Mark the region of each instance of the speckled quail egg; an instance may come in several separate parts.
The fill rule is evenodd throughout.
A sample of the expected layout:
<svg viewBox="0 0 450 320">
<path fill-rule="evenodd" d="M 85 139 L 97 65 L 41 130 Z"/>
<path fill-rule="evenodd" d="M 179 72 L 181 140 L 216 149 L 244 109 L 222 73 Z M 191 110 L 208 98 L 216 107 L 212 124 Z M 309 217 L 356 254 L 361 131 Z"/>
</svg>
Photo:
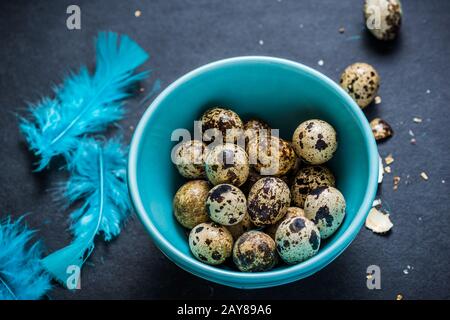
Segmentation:
<svg viewBox="0 0 450 320">
<path fill-rule="evenodd" d="M 303 209 L 306 197 L 312 190 L 322 186 L 335 186 L 335 178 L 333 174 L 326 166 L 307 166 L 299 170 L 296 175 L 291 186 L 291 195 L 293 204 Z"/>
<path fill-rule="evenodd" d="M 275 266 L 278 261 L 278 258 L 276 250 L 276 246 L 274 240 L 264 233 L 259 231 L 253 231 L 253 230 L 245 233 L 236 240 L 233 250 L 233 260 L 240 271 L 247 272 L 260 272 L 269 270 Z"/>
<path fill-rule="evenodd" d="M 286 212 L 285 216 L 277 222 L 275 224 L 267 226 L 264 230 L 264 232 L 270 236 L 274 239 L 275 239 L 275 234 L 280 224 L 284 221 L 293 217 L 299 216 L 303 216 L 304 218 L 304 210 L 300 208 L 296 207 L 289 207 Z"/>
<path fill-rule="evenodd" d="M 173 202 L 173 208 L 175 217 L 179 223 L 185 227 L 190 229 L 199 224 L 210 220 L 209 219 L 205 205 L 206 200 L 211 186 L 207 181 L 201 180 L 192 180 L 180 187 L 176 193 Z"/>
<path fill-rule="evenodd" d="M 393 130 L 391 126 L 384 120 L 379 118 L 375 118 L 370 122 L 370 126 L 376 140 L 379 141 L 386 139 L 392 136 L 393 134 Z"/>
<path fill-rule="evenodd" d="M 380 85 L 380 78 L 376 70 L 370 64 L 357 62 L 347 67 L 342 74 L 340 80 L 340 85 L 353 99 L 361 108 L 364 108 L 372 102 L 376 96 Z"/>
<path fill-rule="evenodd" d="M 246 138 L 246 144 L 250 140 L 258 136 L 260 132 L 264 133 L 267 136 L 271 134 L 270 130 L 271 130 L 270 126 L 268 124 L 261 120 L 256 119 L 252 119 L 245 122 L 244 126 L 244 130 Z"/>
<path fill-rule="evenodd" d="M 215 141 L 218 133 L 221 133 L 223 142 L 227 142 L 234 143 L 238 137 L 244 133 L 243 129 L 244 127 L 243 123 L 239 116 L 232 110 L 217 107 L 209 109 L 202 115 L 200 119 L 202 127 L 202 131 L 204 139 L 204 141 Z"/>
<path fill-rule="evenodd" d="M 221 184 L 212 188 L 209 192 L 206 202 L 206 207 L 208 214 L 212 221 L 213 221 L 226 226 L 234 225 L 240 222 L 244 217 L 247 212 L 247 203 L 245 195 L 235 186 L 228 184 Z"/>
<path fill-rule="evenodd" d="M 251 221 L 257 226 L 261 226 L 275 223 L 284 216 L 291 200 L 289 188 L 285 182 L 278 178 L 274 177 L 266 177 L 257 181 L 251 188 L 248 197 L 248 211 Z"/>
<path fill-rule="evenodd" d="M 241 221 L 235 225 L 227 226 L 227 228 L 230 232 L 232 235 L 234 240 L 238 239 L 242 234 L 253 229 L 255 229 L 255 225 L 252 223 L 248 213 L 246 213 Z"/>
<path fill-rule="evenodd" d="M 319 187 L 310 192 L 306 198 L 304 210 L 306 217 L 316 224 L 320 232 L 321 238 L 325 239 L 331 236 L 338 228 L 341 224 L 345 216 L 346 203 L 344 198 L 340 191 L 333 187 Z"/>
<path fill-rule="evenodd" d="M 189 235 L 189 246 L 192 253 L 198 260 L 211 265 L 217 265 L 223 263 L 232 254 L 233 242 L 232 236 L 226 228 L 213 222 L 206 222 L 198 225 L 192 229 Z"/>
<path fill-rule="evenodd" d="M 205 176 L 204 163 L 205 144 L 203 142 L 196 140 L 192 140 L 183 142 L 175 149 L 174 154 L 174 162 L 180 174 L 186 178 L 191 179 L 196 179 L 201 178 Z"/>
<path fill-rule="evenodd" d="M 291 264 L 299 263 L 313 256 L 318 252 L 321 240 L 319 231 L 313 222 L 304 217 L 296 216 L 285 220 L 281 223 L 276 232 L 275 239 L 277 247 L 277 250 L 280 256 L 286 263 Z"/>
<path fill-rule="evenodd" d="M 266 175 L 279 176 L 284 175 L 288 172 L 295 166 L 297 157 L 291 144 L 280 138 L 273 136 L 267 137 L 258 137 L 251 139 L 247 145 L 247 152 L 249 157 L 249 161 L 253 169 L 262 175 Z"/>
<path fill-rule="evenodd" d="M 298 156 L 307 163 L 312 164 L 322 164 L 331 159 L 336 151 L 338 145 L 336 132 L 332 126 L 323 120 L 314 119 L 308 120 L 300 124 L 296 129 L 293 135 L 292 144 Z"/>
<path fill-rule="evenodd" d="M 249 172 L 249 164 L 248 157 L 244 149 L 234 144 L 226 143 L 213 147 L 208 153 L 205 160 L 205 166 L 206 174 L 210 182 L 215 185 L 224 183 L 228 183 L 237 186 L 244 184 L 247 179 Z"/>
<path fill-rule="evenodd" d="M 270 126 L 264 121 L 259 119 L 251 119 L 247 121 L 246 121 L 244 125 L 244 129 L 247 130 L 252 130 L 257 131 L 261 129 L 270 130 Z"/>
<path fill-rule="evenodd" d="M 391 40 L 395 39 L 400 29 L 402 18 L 402 8 L 399 0 L 365 0 L 364 10 L 364 14 L 366 21 L 366 26 L 371 33 L 379 40 Z"/>
<path fill-rule="evenodd" d="M 266 177 L 268 177 L 260 174 L 251 168 L 250 167 L 249 175 L 245 184 L 240 187 L 240 188 L 244 193 L 244 194 L 248 195 L 252 186 L 260 179 Z M 279 178 L 285 182 L 288 186 L 290 185 L 292 180 L 292 176 L 288 174 L 277 177 Z"/>
</svg>

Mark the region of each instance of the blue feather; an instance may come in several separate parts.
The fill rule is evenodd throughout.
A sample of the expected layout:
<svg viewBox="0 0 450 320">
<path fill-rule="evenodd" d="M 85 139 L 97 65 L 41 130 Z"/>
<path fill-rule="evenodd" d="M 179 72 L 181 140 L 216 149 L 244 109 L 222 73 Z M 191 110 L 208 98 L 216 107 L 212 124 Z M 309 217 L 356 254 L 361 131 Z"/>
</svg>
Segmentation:
<svg viewBox="0 0 450 320">
<path fill-rule="evenodd" d="M 32 300 L 41 298 L 51 287 L 49 275 L 45 273 L 40 261 L 41 253 L 41 247 L 40 242 L 29 244 L 34 234 L 35 233 L 22 224 L 22 217 L 13 223 L 9 217 L 0 223 L 0 300 Z"/>
<path fill-rule="evenodd" d="M 126 180 L 126 158 L 127 150 L 122 146 L 120 139 L 114 138 L 104 143 L 98 141 L 92 138 L 83 138 L 80 142 L 78 148 L 73 151 L 67 159 L 67 165 L 71 173 L 70 177 L 63 187 L 62 194 L 68 201 L 70 205 L 83 202 L 70 216 L 70 229 L 74 236 L 73 243 L 51 254 L 43 259 L 44 266 L 56 279 L 65 284 L 68 276 L 66 272 L 68 266 L 75 265 L 81 267 L 94 248 L 94 238 L 101 234 L 106 242 L 120 233 L 121 227 L 130 213 L 131 209 Z"/>
<path fill-rule="evenodd" d="M 45 98 L 35 106 L 28 106 L 32 119 L 20 118 L 20 129 L 27 141 L 31 150 L 39 157 L 37 171 L 44 169 L 55 155 L 66 155 L 77 146 L 79 137 L 87 133 L 95 133 L 103 130 L 109 125 L 123 118 L 124 112 L 122 101 L 130 95 L 129 89 L 131 85 L 147 76 L 149 72 L 134 73 L 134 69 L 147 60 L 148 54 L 136 43 L 125 35 L 120 37 L 115 33 L 109 32 L 107 33 L 100 33 L 96 42 L 96 69 L 94 75 L 90 75 L 86 67 L 81 67 L 78 74 L 70 74 L 59 87 L 54 88 L 55 94 L 55 99 Z"/>
</svg>

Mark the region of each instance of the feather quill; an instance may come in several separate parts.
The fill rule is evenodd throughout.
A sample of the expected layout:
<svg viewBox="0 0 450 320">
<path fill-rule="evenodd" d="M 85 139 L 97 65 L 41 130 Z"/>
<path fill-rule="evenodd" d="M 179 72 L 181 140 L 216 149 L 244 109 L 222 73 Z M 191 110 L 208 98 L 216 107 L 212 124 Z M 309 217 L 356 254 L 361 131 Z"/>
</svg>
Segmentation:
<svg viewBox="0 0 450 320">
<path fill-rule="evenodd" d="M 41 242 L 29 243 L 35 233 L 22 224 L 22 217 L 15 222 L 8 218 L 0 222 L 0 300 L 33 300 L 41 298 L 50 288 L 50 277 L 44 270 L 40 262 L 41 254 Z"/>
<path fill-rule="evenodd" d="M 91 253 L 94 247 L 94 238 L 101 234 L 105 241 L 109 241 L 120 233 L 121 227 L 130 213 L 130 203 L 126 180 L 126 157 L 127 151 L 122 145 L 119 138 L 114 138 L 104 143 L 98 141 L 92 138 L 83 138 L 76 149 L 72 152 L 67 165 L 71 173 L 69 180 L 63 186 L 62 195 L 67 199 L 69 206 L 79 202 L 83 203 L 70 215 L 70 229 L 74 236 L 73 243 L 51 254 L 43 259 L 43 263 L 47 271 L 57 280 L 66 285 L 67 275 L 66 271 L 68 266 L 74 265 L 81 268 L 85 261 Z"/>
<path fill-rule="evenodd" d="M 77 146 L 79 138 L 85 134 L 100 132 L 113 123 L 123 118 L 124 112 L 122 100 L 130 95 L 129 87 L 147 76 L 149 72 L 134 73 L 135 69 L 147 60 L 148 54 L 135 42 L 125 35 L 120 36 L 111 32 L 100 32 L 96 42 L 96 72 L 91 76 L 86 67 L 82 66 L 78 74 L 71 73 L 60 86 L 54 88 L 55 94 L 55 99 L 45 98 L 36 105 L 29 106 L 30 118 L 20 118 L 20 129 L 28 143 L 30 148 L 39 159 L 36 171 L 40 171 L 46 167 L 54 156 L 61 155 L 66 155 Z"/>
</svg>

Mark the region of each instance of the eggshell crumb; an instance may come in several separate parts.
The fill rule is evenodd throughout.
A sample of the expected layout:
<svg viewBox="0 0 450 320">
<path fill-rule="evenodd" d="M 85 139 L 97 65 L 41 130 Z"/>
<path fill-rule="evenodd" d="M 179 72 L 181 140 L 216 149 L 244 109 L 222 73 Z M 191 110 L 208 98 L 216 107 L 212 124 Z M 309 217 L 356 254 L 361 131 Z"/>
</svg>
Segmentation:
<svg viewBox="0 0 450 320">
<path fill-rule="evenodd" d="M 366 219 L 365 226 L 369 229 L 376 233 L 382 234 L 388 232 L 393 227 L 393 223 L 390 221 L 389 214 L 385 214 L 377 209 L 376 208 L 372 208 L 369 213 Z"/>
</svg>

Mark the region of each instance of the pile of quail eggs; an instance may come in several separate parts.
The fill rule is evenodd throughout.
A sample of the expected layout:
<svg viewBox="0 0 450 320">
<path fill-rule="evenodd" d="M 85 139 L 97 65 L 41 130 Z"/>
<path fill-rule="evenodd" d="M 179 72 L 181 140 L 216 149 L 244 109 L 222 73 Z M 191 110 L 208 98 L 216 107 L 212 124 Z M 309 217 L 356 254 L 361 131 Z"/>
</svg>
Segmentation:
<svg viewBox="0 0 450 320">
<path fill-rule="evenodd" d="M 192 253 L 198 260 L 211 265 L 219 265 L 231 259 L 240 271 L 247 272 L 267 271 L 282 261 L 287 264 L 297 264 L 317 254 L 323 240 L 329 238 L 344 221 L 346 205 L 344 197 L 336 187 L 335 175 L 324 164 L 332 158 L 338 147 L 336 132 L 330 124 L 318 119 L 312 119 L 299 124 L 292 136 L 292 141 L 286 141 L 274 135 L 266 134 L 272 128 L 262 120 L 252 119 L 245 122 L 232 110 L 216 107 L 206 111 L 200 118 L 202 138 L 209 143 L 197 140 L 185 141 L 177 146 L 173 160 L 180 174 L 190 180 L 178 189 L 173 204 L 175 218 L 181 225 L 189 230 L 189 246 Z M 364 15 L 368 29 L 378 40 L 389 41 L 396 38 L 402 22 L 402 8 L 399 0 L 365 0 Z M 381 78 L 375 68 L 367 63 L 357 62 L 347 67 L 341 75 L 340 85 L 362 109 L 376 101 Z M 386 121 L 376 118 L 370 124 L 376 141 L 383 140 L 393 135 L 393 130 Z M 214 144 L 218 132 L 226 143 Z"/>
<path fill-rule="evenodd" d="M 337 136 L 333 127 L 325 121 L 312 119 L 299 124 L 292 137 L 292 141 L 287 141 L 270 134 L 270 126 L 262 121 L 253 119 L 245 122 L 232 110 L 217 107 L 208 110 L 200 117 L 202 137 L 210 144 L 197 140 L 185 141 L 176 146 L 173 159 L 179 173 L 189 181 L 179 188 L 173 200 L 173 209 L 176 220 L 190 231 L 188 240 L 190 249 L 195 258 L 207 264 L 218 265 L 231 260 L 240 271 L 247 272 L 267 271 L 279 263 L 294 264 L 304 261 L 317 253 L 323 240 L 331 236 L 344 221 L 346 202 L 340 191 L 335 188 L 335 176 L 324 164 L 332 158 L 338 146 Z M 209 136 L 210 128 L 221 134 L 227 143 L 214 144 L 214 135 Z M 243 146 L 236 141 L 244 141 Z"/>
</svg>

